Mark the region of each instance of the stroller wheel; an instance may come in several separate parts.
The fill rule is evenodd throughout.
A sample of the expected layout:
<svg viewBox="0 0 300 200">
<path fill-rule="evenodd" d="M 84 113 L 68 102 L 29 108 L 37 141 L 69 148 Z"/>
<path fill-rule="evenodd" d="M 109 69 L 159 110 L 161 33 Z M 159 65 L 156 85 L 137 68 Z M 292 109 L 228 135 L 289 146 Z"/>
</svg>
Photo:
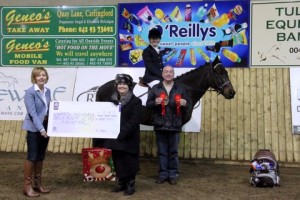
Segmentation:
<svg viewBox="0 0 300 200">
<path fill-rule="evenodd" d="M 280 177 L 278 175 L 276 178 L 277 184 L 275 185 L 280 186 Z"/>
<path fill-rule="evenodd" d="M 259 182 L 259 181 L 256 177 L 252 176 L 250 179 L 249 183 L 251 183 L 249 184 L 255 187 L 257 187 L 257 185 Z"/>
</svg>

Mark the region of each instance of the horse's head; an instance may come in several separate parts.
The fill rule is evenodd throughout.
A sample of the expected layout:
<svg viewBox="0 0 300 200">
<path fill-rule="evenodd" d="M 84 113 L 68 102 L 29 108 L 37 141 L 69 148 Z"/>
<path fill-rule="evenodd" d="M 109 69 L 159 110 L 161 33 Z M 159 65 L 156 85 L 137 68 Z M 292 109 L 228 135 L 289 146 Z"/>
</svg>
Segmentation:
<svg viewBox="0 0 300 200">
<path fill-rule="evenodd" d="M 210 87 L 214 88 L 217 92 L 223 95 L 226 99 L 230 99 L 234 98 L 235 93 L 236 93 L 234 89 L 228 76 L 228 72 L 227 71 L 224 67 L 223 65 L 217 57 L 214 61 L 210 66 L 210 73 L 209 73 L 211 77 L 210 80 Z"/>
</svg>

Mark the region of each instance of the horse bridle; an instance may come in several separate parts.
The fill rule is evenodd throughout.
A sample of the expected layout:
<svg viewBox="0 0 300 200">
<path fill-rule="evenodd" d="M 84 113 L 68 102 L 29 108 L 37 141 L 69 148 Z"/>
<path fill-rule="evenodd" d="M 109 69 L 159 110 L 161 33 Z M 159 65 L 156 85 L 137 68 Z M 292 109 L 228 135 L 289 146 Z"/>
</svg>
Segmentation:
<svg viewBox="0 0 300 200">
<path fill-rule="evenodd" d="M 211 67 L 210 73 L 212 77 L 217 88 L 216 90 L 206 90 L 209 91 L 215 91 L 219 94 L 218 95 L 222 93 L 223 93 L 224 89 L 225 86 L 231 83 L 230 80 L 223 82 L 225 83 L 220 83 L 221 81 L 216 77 L 214 73 L 214 69 L 219 65 L 221 65 L 221 63 L 217 63 L 214 67 Z"/>
</svg>

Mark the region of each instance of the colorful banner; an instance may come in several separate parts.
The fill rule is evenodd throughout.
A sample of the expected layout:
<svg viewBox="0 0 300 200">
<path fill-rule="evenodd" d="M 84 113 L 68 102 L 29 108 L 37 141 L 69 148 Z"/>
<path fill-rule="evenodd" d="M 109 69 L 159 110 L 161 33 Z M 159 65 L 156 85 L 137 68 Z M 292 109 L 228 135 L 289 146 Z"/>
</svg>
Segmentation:
<svg viewBox="0 0 300 200">
<path fill-rule="evenodd" d="M 4 36 L 21 35 L 25 36 L 32 35 L 66 36 L 75 35 L 80 36 L 84 35 L 101 36 L 112 36 L 116 34 L 115 26 L 116 24 L 116 6 L 94 6 L 90 7 L 82 6 L 78 7 L 60 6 L 58 7 L 3 7 L 1 10 L 2 27 L 1 32 Z"/>
<path fill-rule="evenodd" d="M 1 66 L 34 66 L 39 65 L 71 67 L 85 66 L 93 66 L 112 67 L 116 66 L 116 6 L 86 6 L 76 7 L 61 6 L 57 7 L 3 7 L 1 10 L 1 33 L 3 37 L 1 40 Z"/>
<path fill-rule="evenodd" d="M 295 134 L 300 134 L 300 78 L 299 80 L 300 74 L 300 68 L 298 67 L 296 68 L 290 68 L 290 75 L 291 99 L 291 103 L 292 121 L 292 133 Z"/>
<path fill-rule="evenodd" d="M 6 66 L 17 65 L 24 66 L 41 65 L 62 66 L 66 67 L 87 66 L 115 66 L 116 62 L 116 39 L 107 37 L 105 38 L 86 37 L 76 38 L 63 38 L 59 37 L 51 38 L 47 37 L 37 38 L 27 38 L 24 37 L 20 38 L 2 38 L 2 54 L 1 65 Z"/>
<path fill-rule="evenodd" d="M 252 15 L 251 21 L 252 25 L 251 40 L 251 61 L 250 65 L 254 67 L 286 67 L 299 66 L 300 56 L 300 48 L 299 44 L 300 38 L 300 8 L 299 10 L 300 1 L 286 1 L 278 2 L 256 1 L 251 4 Z"/>
<path fill-rule="evenodd" d="M 25 107 L 24 100 L 25 90 L 32 86 L 31 79 L 31 74 L 32 68 L 15 68 L 0 67 L 0 120 L 23 120 L 27 111 Z M 72 100 L 73 91 L 75 82 L 76 73 L 76 69 L 67 69 L 57 68 L 55 69 L 51 68 L 47 68 L 49 76 L 49 81 L 46 85 L 51 91 L 51 99 L 61 101 Z"/>
<path fill-rule="evenodd" d="M 239 1 L 212 1 L 190 2 L 175 2 L 153 3 L 121 3 L 118 8 L 119 60 L 119 66 L 134 67 L 144 67 L 144 63 L 142 57 L 143 50 L 149 45 L 148 37 L 148 33 L 152 28 L 156 28 L 162 32 L 162 38 L 160 44 L 161 49 L 169 48 L 168 54 L 163 57 L 165 65 L 169 64 L 175 67 L 197 67 L 202 65 L 218 56 L 226 67 L 249 67 L 249 28 L 250 1 Z"/>
</svg>

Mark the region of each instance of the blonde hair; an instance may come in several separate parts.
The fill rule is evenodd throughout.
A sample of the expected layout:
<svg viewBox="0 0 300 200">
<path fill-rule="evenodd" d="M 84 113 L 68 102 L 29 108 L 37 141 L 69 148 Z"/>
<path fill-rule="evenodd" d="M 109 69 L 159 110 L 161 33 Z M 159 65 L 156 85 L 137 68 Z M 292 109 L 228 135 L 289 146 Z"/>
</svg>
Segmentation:
<svg viewBox="0 0 300 200">
<path fill-rule="evenodd" d="M 47 79 L 47 83 L 49 79 L 49 78 L 47 70 L 43 67 L 34 67 L 31 74 L 31 81 L 33 84 L 36 83 L 36 77 L 43 71 L 45 72 Z"/>
</svg>

